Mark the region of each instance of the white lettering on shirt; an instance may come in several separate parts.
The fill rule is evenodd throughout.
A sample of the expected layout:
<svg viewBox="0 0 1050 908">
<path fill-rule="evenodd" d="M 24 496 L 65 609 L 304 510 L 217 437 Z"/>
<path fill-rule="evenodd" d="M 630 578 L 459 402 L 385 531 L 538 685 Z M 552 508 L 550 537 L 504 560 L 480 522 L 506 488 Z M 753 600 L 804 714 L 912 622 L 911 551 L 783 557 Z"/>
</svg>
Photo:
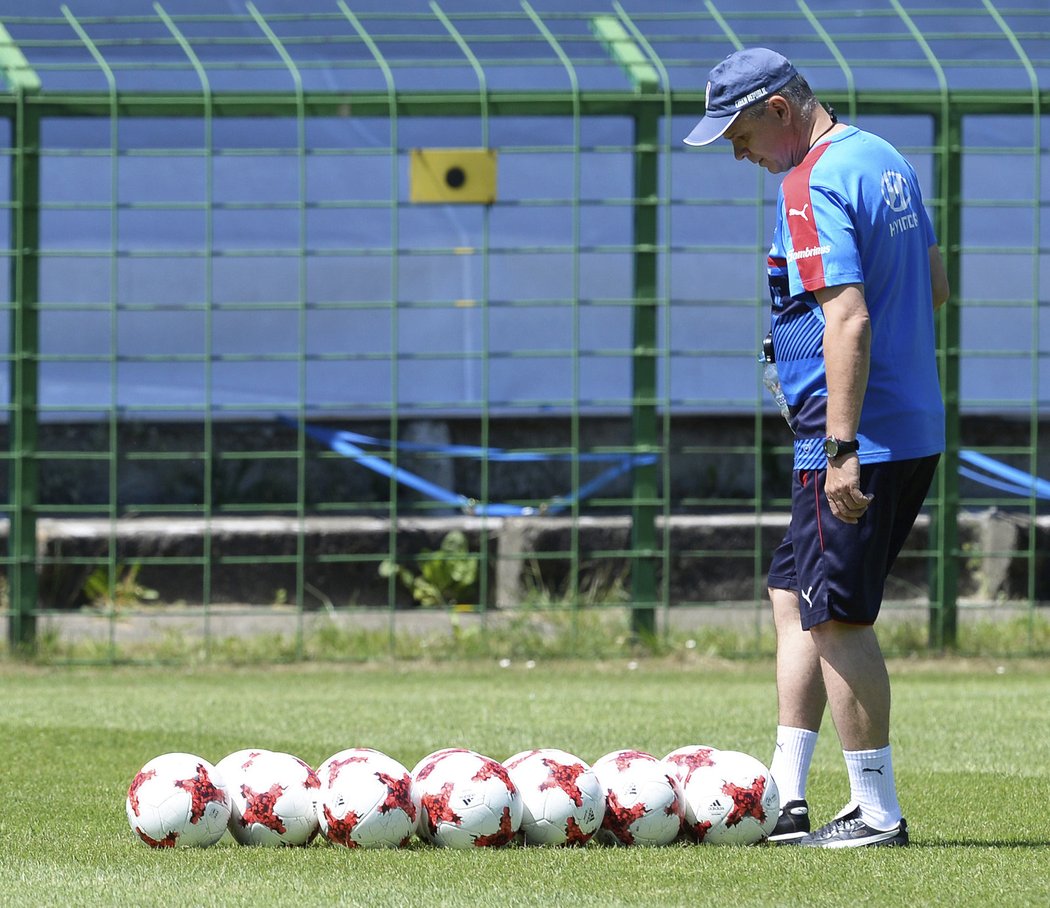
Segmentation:
<svg viewBox="0 0 1050 908">
<path fill-rule="evenodd" d="M 889 222 L 890 234 L 891 238 L 904 231 L 915 228 L 919 226 L 919 217 L 914 213 L 910 213 Z"/>
<path fill-rule="evenodd" d="M 809 247 L 796 251 L 789 251 L 787 254 L 787 260 L 793 262 L 802 259 L 828 254 L 831 250 L 831 245 L 823 245 Z"/>
</svg>

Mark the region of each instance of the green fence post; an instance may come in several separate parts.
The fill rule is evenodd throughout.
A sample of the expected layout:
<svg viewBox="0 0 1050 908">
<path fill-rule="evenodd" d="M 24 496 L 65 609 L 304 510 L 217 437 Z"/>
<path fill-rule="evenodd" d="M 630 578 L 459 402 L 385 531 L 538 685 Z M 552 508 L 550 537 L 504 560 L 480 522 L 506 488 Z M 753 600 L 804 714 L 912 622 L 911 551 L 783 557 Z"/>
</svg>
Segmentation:
<svg viewBox="0 0 1050 908">
<path fill-rule="evenodd" d="M 657 395 L 657 306 L 659 121 L 661 108 L 658 104 L 639 104 L 634 107 L 633 210 L 632 419 L 632 447 L 635 452 L 656 451 L 658 442 Z M 658 467 L 654 464 L 637 466 L 633 471 L 631 553 L 632 632 L 649 639 L 655 636 L 657 587 L 656 568 L 658 553 L 656 528 Z M 612 57 L 624 68 L 638 93 L 648 93 L 657 90 L 659 74 L 618 19 L 604 16 L 592 20 L 593 29 Z"/>
<path fill-rule="evenodd" d="M 26 93 L 19 89 L 17 98 L 12 181 L 14 204 L 12 214 L 12 269 L 13 305 L 11 315 L 11 363 L 10 370 L 11 408 L 9 428 L 10 468 L 10 516 L 9 543 L 10 559 L 9 594 L 13 612 L 9 628 L 9 639 L 13 648 L 32 648 L 36 638 L 36 612 L 38 605 L 37 546 L 38 466 L 36 455 L 38 444 L 39 285 L 40 118 L 26 103 Z"/>
<path fill-rule="evenodd" d="M 946 415 L 946 450 L 935 484 L 939 509 L 931 526 L 931 543 L 937 554 L 930 592 L 929 647 L 942 650 L 957 644 L 957 622 L 959 531 L 960 373 L 960 336 L 961 308 L 959 304 L 961 276 L 959 245 L 961 233 L 962 116 L 950 108 L 935 119 L 935 145 L 940 151 L 937 161 L 937 184 L 940 189 L 942 204 L 937 217 L 937 233 L 946 254 L 946 267 L 952 298 L 939 312 L 939 341 L 941 356 L 941 376 Z"/>
<path fill-rule="evenodd" d="M 9 599 L 12 611 L 9 626 L 9 642 L 13 648 L 32 648 L 36 639 L 36 611 L 38 606 L 37 547 L 38 464 L 36 458 L 38 431 L 39 291 L 40 117 L 26 101 L 40 90 L 41 81 L 7 31 L 0 24 L 0 73 L 16 96 L 12 134 L 11 181 L 12 204 L 11 241 L 11 282 L 12 286 L 9 445 L 10 458 L 9 497 Z"/>
<path fill-rule="evenodd" d="M 654 451 L 658 444 L 657 393 L 657 194 L 657 161 L 659 108 L 647 105 L 641 107 L 635 117 L 633 242 L 634 246 L 633 293 L 632 445 L 635 451 Z M 657 541 L 656 528 L 658 467 L 654 464 L 637 466 L 633 473 L 632 536 L 632 629 L 638 634 L 650 637 L 655 634 L 656 572 Z"/>
</svg>

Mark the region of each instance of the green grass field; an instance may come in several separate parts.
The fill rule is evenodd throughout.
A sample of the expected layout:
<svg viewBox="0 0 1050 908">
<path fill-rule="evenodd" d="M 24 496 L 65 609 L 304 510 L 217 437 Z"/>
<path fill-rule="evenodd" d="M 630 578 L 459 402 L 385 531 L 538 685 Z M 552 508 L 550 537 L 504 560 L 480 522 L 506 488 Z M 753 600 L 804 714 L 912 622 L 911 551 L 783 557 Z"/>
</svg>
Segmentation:
<svg viewBox="0 0 1050 908">
<path fill-rule="evenodd" d="M 499 759 L 534 746 L 559 746 L 589 760 L 626 745 L 662 754 L 690 742 L 746 751 L 768 761 L 775 722 L 772 665 L 767 660 L 715 661 L 698 658 L 627 661 L 517 663 L 502 669 L 492 660 L 437 664 L 304 665 L 272 668 L 47 668 L 0 662 L 0 763 L 4 808 L 0 815 L 0 905 L 204 905 L 543 906 L 986 905 L 1050 905 L 1050 662 L 913 660 L 894 661 L 894 747 L 901 799 L 912 830 L 913 848 L 828 853 L 794 848 L 690 846 L 570 850 L 520 847 L 470 852 L 434 849 L 417 842 L 398 852 L 351 851 L 317 842 L 307 849 L 243 848 L 226 837 L 210 850 L 150 850 L 134 839 L 123 813 L 127 785 L 144 762 L 162 751 L 186 750 L 214 760 L 250 745 L 291 751 L 314 765 L 349 745 L 375 747 L 409 765 L 440 746 L 465 745 Z M 845 776 L 830 721 L 817 749 L 809 796 L 817 821 L 825 819 L 847 799 Z"/>
</svg>

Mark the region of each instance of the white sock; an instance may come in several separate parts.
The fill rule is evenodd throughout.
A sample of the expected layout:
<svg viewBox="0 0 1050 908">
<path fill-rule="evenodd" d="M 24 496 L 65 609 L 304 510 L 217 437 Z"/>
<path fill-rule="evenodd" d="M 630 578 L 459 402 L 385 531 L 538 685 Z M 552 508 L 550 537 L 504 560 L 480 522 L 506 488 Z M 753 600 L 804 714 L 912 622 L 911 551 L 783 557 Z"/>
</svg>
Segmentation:
<svg viewBox="0 0 1050 908">
<path fill-rule="evenodd" d="M 861 817 L 865 823 L 879 830 L 889 830 L 901 821 L 902 813 L 897 797 L 890 746 L 875 750 L 843 751 L 851 788 L 851 800 L 860 807 Z"/>
<path fill-rule="evenodd" d="M 787 726 L 777 726 L 776 745 L 770 767 L 770 773 L 778 788 L 782 806 L 791 800 L 805 800 L 808 775 L 818 736 L 817 731 Z"/>
</svg>

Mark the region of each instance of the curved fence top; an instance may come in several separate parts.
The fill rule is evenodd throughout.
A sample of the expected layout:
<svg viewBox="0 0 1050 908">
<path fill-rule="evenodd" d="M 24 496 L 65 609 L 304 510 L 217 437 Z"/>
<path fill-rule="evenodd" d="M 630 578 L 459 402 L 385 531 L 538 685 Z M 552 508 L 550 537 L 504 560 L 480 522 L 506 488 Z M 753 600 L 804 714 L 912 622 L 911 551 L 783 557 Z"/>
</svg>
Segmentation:
<svg viewBox="0 0 1050 908">
<path fill-rule="evenodd" d="M 737 47 L 764 44 L 782 51 L 827 91 L 1050 91 L 1050 7 L 1045 2 L 1009 3 L 999 0 L 533 0 L 273 0 L 67 0 L 0 0 L 0 66 L 8 89 L 43 93 L 349 92 L 511 91 L 622 92 L 650 88 L 702 94 L 705 74 L 713 64 Z M 653 85 L 638 81 L 647 68 Z"/>
</svg>

